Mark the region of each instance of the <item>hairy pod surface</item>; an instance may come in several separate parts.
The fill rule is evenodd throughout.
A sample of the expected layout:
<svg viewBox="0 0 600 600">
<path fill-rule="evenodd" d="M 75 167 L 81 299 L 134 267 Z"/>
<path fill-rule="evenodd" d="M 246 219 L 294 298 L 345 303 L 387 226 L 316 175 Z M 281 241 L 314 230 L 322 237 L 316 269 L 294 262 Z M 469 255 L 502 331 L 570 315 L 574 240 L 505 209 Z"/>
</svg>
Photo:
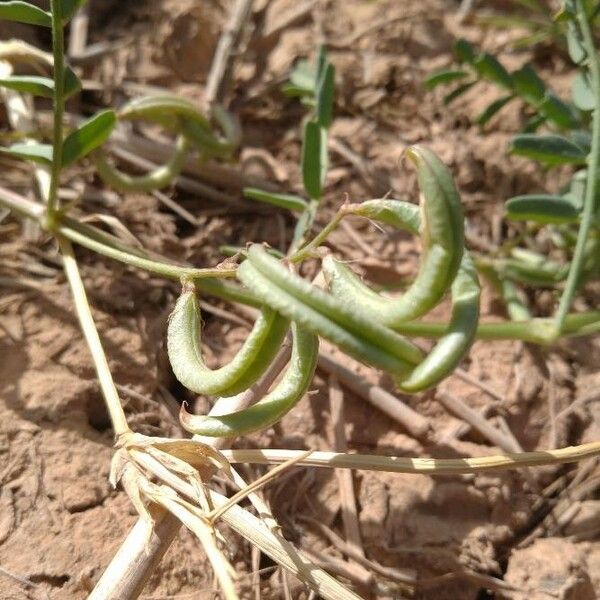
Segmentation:
<svg viewBox="0 0 600 600">
<path fill-rule="evenodd" d="M 354 306 L 359 310 L 374 314 L 380 322 L 392 328 L 404 322 L 423 316 L 439 303 L 450 287 L 458 271 L 464 248 L 464 231 L 463 216 L 459 195 L 448 169 L 432 152 L 419 146 L 413 146 L 406 152 L 416 166 L 419 185 L 422 193 L 421 216 L 413 210 L 414 205 L 397 201 L 375 200 L 366 202 L 351 208 L 349 212 L 386 223 L 415 234 L 418 229 L 422 240 L 422 256 L 418 275 L 406 292 L 399 298 L 384 298 L 366 287 L 350 269 L 330 261 L 324 262 L 324 272 L 333 294 Z"/>
<path fill-rule="evenodd" d="M 475 268 L 468 252 L 463 247 L 461 263 L 451 285 L 452 317 L 448 329 L 425 359 L 407 375 L 395 377 L 397 385 L 406 392 L 421 391 L 437 384 L 454 370 L 470 347 L 476 334 L 479 315 L 480 286 Z M 380 312 L 374 310 L 371 302 L 364 302 L 365 299 L 376 302 L 382 298 L 363 284 L 350 270 L 347 266 L 328 255 L 324 259 L 322 265 L 325 277 L 334 295 L 373 314 L 375 318 L 380 319 Z M 349 212 L 389 224 L 415 233 L 420 230 L 421 217 L 417 206 L 404 202 L 392 200 L 372 200 L 356 206 Z"/>
<path fill-rule="evenodd" d="M 237 436 L 247 434 L 267 427 L 279 420 L 303 397 L 311 383 L 317 363 L 319 345 L 317 336 L 293 322 L 292 327 L 293 340 L 292 353 L 287 369 L 280 381 L 271 392 L 266 395 L 254 405 L 241 411 L 218 416 L 203 416 L 188 414 L 182 406 L 180 418 L 183 428 L 195 434 L 214 437 Z"/>
<path fill-rule="evenodd" d="M 176 378 L 187 388 L 199 394 L 216 395 L 232 395 L 247 389 L 261 376 L 272 361 L 280 347 L 289 325 L 286 319 L 270 308 L 263 307 L 249 336 L 232 360 L 222 367 L 213 370 L 207 367 L 202 357 L 201 344 L 201 313 L 195 289 L 184 289 L 170 317 L 167 335 L 167 345 L 168 355 Z"/>
<path fill-rule="evenodd" d="M 436 385 L 453 372 L 470 348 L 475 338 L 479 317 L 480 286 L 476 270 L 468 253 L 465 249 L 460 266 L 451 288 L 452 308 L 452 316 L 448 329 L 425 358 L 410 374 L 406 379 L 397 381 L 400 388 L 405 391 L 412 392 L 422 391 Z"/>
<path fill-rule="evenodd" d="M 247 287 L 267 305 L 272 307 L 293 321 L 333 342 L 356 359 L 393 373 L 400 374 L 406 373 L 422 360 L 422 354 L 417 347 L 400 335 L 381 325 L 374 319 L 361 314 L 339 302 L 336 298 L 309 283 L 287 269 L 280 261 L 269 255 L 261 245 L 254 244 L 249 248 L 247 260 L 238 268 L 237 276 Z"/>
</svg>

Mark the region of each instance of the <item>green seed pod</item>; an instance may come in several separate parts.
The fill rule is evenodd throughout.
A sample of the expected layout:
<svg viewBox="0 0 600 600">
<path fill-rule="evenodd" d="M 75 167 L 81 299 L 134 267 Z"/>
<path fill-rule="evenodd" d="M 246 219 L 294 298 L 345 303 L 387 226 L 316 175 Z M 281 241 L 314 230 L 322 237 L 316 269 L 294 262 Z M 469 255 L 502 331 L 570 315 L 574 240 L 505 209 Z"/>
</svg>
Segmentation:
<svg viewBox="0 0 600 600">
<path fill-rule="evenodd" d="M 97 172 L 110 187 L 123 192 L 148 192 L 168 186 L 180 173 L 184 166 L 189 148 L 189 142 L 187 136 L 179 135 L 177 139 L 174 153 L 169 162 L 144 175 L 134 176 L 124 173 L 112 165 L 107 161 L 103 151 L 99 149 L 94 155 L 94 162 Z"/>
<path fill-rule="evenodd" d="M 191 144 L 195 145 L 201 153 L 201 158 L 205 160 L 211 158 L 229 158 L 240 142 L 241 135 L 238 123 L 224 108 L 215 108 L 213 112 L 215 120 L 222 129 L 225 139 L 215 135 L 209 122 L 190 101 L 172 95 L 159 95 L 137 98 L 124 105 L 117 115 L 123 120 L 144 120 L 158 124 L 170 131 L 178 134 L 174 152 L 169 162 L 144 175 L 134 177 L 124 173 L 109 163 L 101 149 L 94 154 L 96 170 L 108 185 L 122 192 L 147 192 L 169 186 L 183 169 Z"/>
<path fill-rule="evenodd" d="M 157 95 L 155 96 L 146 96 L 132 100 L 123 106 L 119 112 L 119 118 L 126 120 L 144 120 L 157 123 L 163 125 L 170 123 L 174 123 L 174 129 L 179 129 L 179 118 L 195 123 L 209 133 L 211 130 L 210 123 L 198 110 L 196 106 L 191 102 L 178 96 L 166 95 Z"/>
<path fill-rule="evenodd" d="M 480 288 L 477 274 L 469 254 L 463 249 L 461 263 L 451 286 L 452 308 L 452 317 L 447 331 L 426 358 L 408 374 L 394 377 L 400 389 L 409 392 L 421 391 L 437 384 L 454 370 L 470 347 L 476 334 L 479 315 Z M 364 310 L 370 312 L 379 320 L 381 314 L 369 304 L 365 305 L 364 298 L 376 303 L 382 299 L 377 294 L 368 288 L 342 263 L 328 256 L 322 262 L 323 271 L 330 287 L 335 295 L 351 305 L 364 306 Z M 421 219 L 417 205 L 393 200 L 372 200 L 353 207 L 351 213 L 374 219 L 414 233 L 419 231 Z M 404 323 L 395 325 L 401 327 Z"/>
<path fill-rule="evenodd" d="M 313 378 L 318 356 L 318 337 L 294 323 L 292 327 L 293 339 L 292 355 L 287 369 L 282 378 L 273 390 L 251 407 L 237 412 L 218 416 L 205 416 L 191 415 L 182 407 L 180 421 L 185 429 L 195 434 L 214 437 L 237 436 L 247 434 L 265 428 L 279 420 L 304 396 Z"/>
<path fill-rule="evenodd" d="M 408 392 L 417 392 L 431 387 L 437 384 L 454 371 L 471 346 L 476 334 L 479 316 L 480 287 L 476 270 L 468 253 L 464 251 L 462 262 L 451 288 L 452 308 L 452 316 L 447 332 L 440 339 L 424 360 L 410 374 L 406 379 L 397 381 L 400 388 Z"/>
<path fill-rule="evenodd" d="M 323 261 L 324 272 L 333 294 L 358 309 L 377 316 L 378 321 L 393 328 L 404 322 L 417 318 L 425 314 L 438 304 L 449 289 L 458 271 L 464 247 L 464 233 L 463 216 L 458 193 L 448 170 L 432 152 L 419 146 L 413 146 L 406 152 L 417 167 L 417 176 L 422 193 L 421 218 L 416 217 L 411 204 L 390 200 L 372 200 L 352 208 L 352 213 L 381 221 L 413 233 L 420 219 L 419 230 L 423 244 L 422 259 L 418 275 L 408 290 L 399 298 L 385 298 L 368 289 L 350 269 L 332 260 Z"/>
<path fill-rule="evenodd" d="M 200 347 L 201 315 L 195 289 L 184 289 L 170 317 L 168 329 L 167 342 L 168 356 L 176 377 L 187 388 L 199 394 L 216 395 L 232 395 L 247 389 L 262 375 L 277 353 L 288 328 L 288 321 L 270 308 L 263 308 L 250 334 L 234 358 L 225 366 L 212 370 L 205 365 Z"/>
<path fill-rule="evenodd" d="M 337 299 L 287 270 L 281 262 L 269 255 L 262 246 L 255 244 L 249 248 L 247 260 L 238 268 L 237 276 L 250 290 L 264 302 L 290 319 L 331 341 L 358 360 L 396 374 L 406 374 L 411 368 L 422 360 L 422 353 L 411 343 L 403 337 L 378 323 L 366 315 L 362 315 L 340 303 Z"/>
</svg>

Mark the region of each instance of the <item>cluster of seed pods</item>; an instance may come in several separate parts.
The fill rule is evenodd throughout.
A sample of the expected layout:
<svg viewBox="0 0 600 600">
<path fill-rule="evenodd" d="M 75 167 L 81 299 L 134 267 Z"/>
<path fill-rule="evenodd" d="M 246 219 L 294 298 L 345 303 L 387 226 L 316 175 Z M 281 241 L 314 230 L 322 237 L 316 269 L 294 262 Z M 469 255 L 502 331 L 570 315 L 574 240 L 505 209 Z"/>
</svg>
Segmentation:
<svg viewBox="0 0 600 600">
<path fill-rule="evenodd" d="M 307 392 L 317 363 L 319 337 L 326 339 L 357 360 L 391 374 L 399 388 L 407 392 L 418 392 L 436 385 L 454 370 L 471 346 L 478 325 L 480 288 L 477 275 L 464 242 L 464 221 L 459 196 L 449 171 L 434 153 L 420 146 L 413 146 L 406 152 L 416 168 L 421 195 L 421 206 L 397 200 L 372 200 L 343 207 L 337 221 L 349 214 L 364 217 L 421 236 L 422 255 L 418 274 L 405 293 L 397 298 L 384 297 L 367 287 L 349 267 L 328 254 L 322 259 L 321 267 L 327 286 L 322 289 L 297 274 L 291 267 L 295 257 L 277 259 L 261 244 L 250 244 L 236 277 L 244 287 L 204 280 L 194 285 L 186 283 L 171 316 L 168 329 L 168 353 L 175 375 L 184 386 L 198 394 L 230 396 L 249 388 L 263 375 L 273 360 L 290 328 L 293 342 L 291 359 L 282 377 L 272 390 L 250 408 L 222 416 L 199 416 L 182 411 L 182 423 L 189 431 L 206 436 L 234 436 L 261 429 L 279 420 Z M 221 368 L 209 369 L 203 360 L 200 341 L 201 319 L 197 290 L 256 305 L 261 310 L 251 332 L 233 359 Z M 447 293 L 451 295 L 452 313 L 446 332 L 427 355 L 399 332 L 405 324 L 423 317 L 442 301 Z"/>
</svg>

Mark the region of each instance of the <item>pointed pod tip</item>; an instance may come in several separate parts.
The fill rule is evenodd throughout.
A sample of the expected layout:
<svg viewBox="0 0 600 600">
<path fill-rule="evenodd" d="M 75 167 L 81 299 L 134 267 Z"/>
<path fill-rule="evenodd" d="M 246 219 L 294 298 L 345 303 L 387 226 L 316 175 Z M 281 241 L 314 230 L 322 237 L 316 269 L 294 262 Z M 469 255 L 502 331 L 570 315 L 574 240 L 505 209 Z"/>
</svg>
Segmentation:
<svg viewBox="0 0 600 600">
<path fill-rule="evenodd" d="M 416 165 L 423 160 L 424 147 L 420 145 L 413 145 L 408 147 L 405 151 L 406 156 Z"/>
</svg>

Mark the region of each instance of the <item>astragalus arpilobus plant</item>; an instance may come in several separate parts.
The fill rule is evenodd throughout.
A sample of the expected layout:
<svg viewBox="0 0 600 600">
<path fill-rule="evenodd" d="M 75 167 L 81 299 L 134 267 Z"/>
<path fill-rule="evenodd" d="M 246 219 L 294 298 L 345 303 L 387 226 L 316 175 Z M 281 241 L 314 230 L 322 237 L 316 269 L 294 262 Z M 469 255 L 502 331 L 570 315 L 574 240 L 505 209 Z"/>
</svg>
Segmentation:
<svg viewBox="0 0 600 600">
<path fill-rule="evenodd" d="M 315 226 L 328 168 L 328 136 L 333 117 L 335 70 L 322 47 L 314 63 L 299 62 L 283 92 L 300 98 L 309 110 L 303 124 L 301 170 L 305 196 L 246 188 L 245 197 L 287 209 L 297 217 L 293 240 L 284 254 L 257 240 L 232 250 L 219 265 L 185 265 L 159 257 L 79 218 L 59 200 L 60 176 L 79 161 L 87 161 L 106 186 L 123 193 L 147 193 L 169 186 L 180 174 L 187 160 L 234 159 L 243 137 L 235 117 L 218 105 L 205 114 L 190 101 L 166 93 L 133 99 L 114 109 L 106 109 L 80 122 L 65 118 L 65 101 L 81 90 L 81 82 L 64 57 L 64 29 L 83 1 L 52 0 L 48 11 L 24 1 L 1 2 L 0 17 L 50 29 L 54 54 L 49 55 L 19 42 L 0 43 L 1 86 L 8 114 L 26 106 L 23 97 L 51 99 L 54 110 L 51 135 L 32 126 L 21 132 L 22 141 L 0 149 L 4 155 L 31 163 L 37 186 L 37 202 L 0 187 L 0 205 L 35 223 L 45 235 L 57 241 L 81 326 L 92 355 L 117 440 L 110 481 L 121 482 L 151 534 L 155 519 L 150 505 L 161 505 L 198 536 L 213 566 L 225 598 L 238 597 L 233 574 L 213 524 L 221 518 L 326 599 L 357 598 L 355 594 L 301 556 L 281 535 L 268 507 L 253 492 L 264 480 L 248 486 L 232 466 L 233 462 L 281 462 L 407 472 L 456 473 L 573 461 L 600 453 L 600 444 L 474 459 L 408 459 L 363 455 L 261 450 L 220 452 L 214 438 L 233 437 L 264 429 L 281 419 L 310 390 L 323 339 L 358 361 L 390 375 L 398 391 L 416 393 L 432 388 L 453 373 L 476 339 L 514 339 L 548 345 L 567 335 L 586 335 L 600 330 L 600 311 L 570 312 L 576 292 L 597 274 L 600 213 L 600 65 L 591 30 L 599 11 L 583 0 L 567 0 L 561 15 L 578 44 L 580 75 L 575 109 L 561 102 L 526 71 L 510 74 L 488 54 L 475 55 L 472 48 L 461 44 L 462 57 L 477 78 L 486 78 L 505 87 L 507 94 L 479 118 L 482 125 L 515 96 L 523 96 L 538 112 L 538 118 L 560 130 L 538 135 L 529 132 L 514 139 L 512 151 L 556 164 L 579 164 L 570 190 L 559 196 L 514 198 L 508 204 L 508 217 L 553 227 L 555 239 L 564 244 L 566 261 L 557 265 L 515 244 L 492 256 L 470 253 L 465 244 L 465 217 L 451 171 L 424 143 L 406 148 L 405 165 L 416 170 L 420 198 L 418 202 L 385 197 L 343 204 L 319 232 Z M 195 415 L 181 407 L 181 423 L 196 439 L 170 439 L 141 436 L 130 429 L 93 320 L 72 243 L 125 264 L 181 283 L 181 293 L 172 309 L 166 333 L 169 360 L 176 378 L 193 393 L 220 398 L 210 415 Z M 369 287 L 328 245 L 328 236 L 348 217 L 358 217 L 418 236 L 422 252 L 418 272 L 402 295 L 387 296 Z M 238 304 L 254 317 L 253 329 L 230 361 L 217 369 L 208 367 L 202 349 L 201 297 L 207 295 Z M 143 175 L 131 175 L 115 166 L 106 143 L 117 128 L 125 130 L 133 121 L 142 121 L 171 134 L 173 153 L 167 163 Z M 514 283 L 541 283 L 561 292 L 554 317 L 533 319 L 521 300 Z M 492 280 L 507 302 L 510 320 L 486 324 L 480 321 L 480 273 Z M 228 500 L 209 486 L 217 472 L 243 490 Z M 35 70 L 52 76 L 11 74 L 11 59 L 17 51 Z M 452 311 L 447 323 L 428 320 L 428 314 L 448 297 Z M 452 70 L 430 79 L 430 86 L 471 76 L 466 71 Z M 248 495 L 261 518 L 236 504 Z M 437 340 L 427 353 L 414 340 L 423 336 Z M 317 263 L 317 277 L 307 278 L 305 262 Z M 126 589 L 114 580 L 101 589 Z M 122 578 L 137 568 L 133 557 Z M 98 590 L 93 598 L 116 597 Z M 120 597 L 137 597 L 133 587 Z"/>
</svg>

